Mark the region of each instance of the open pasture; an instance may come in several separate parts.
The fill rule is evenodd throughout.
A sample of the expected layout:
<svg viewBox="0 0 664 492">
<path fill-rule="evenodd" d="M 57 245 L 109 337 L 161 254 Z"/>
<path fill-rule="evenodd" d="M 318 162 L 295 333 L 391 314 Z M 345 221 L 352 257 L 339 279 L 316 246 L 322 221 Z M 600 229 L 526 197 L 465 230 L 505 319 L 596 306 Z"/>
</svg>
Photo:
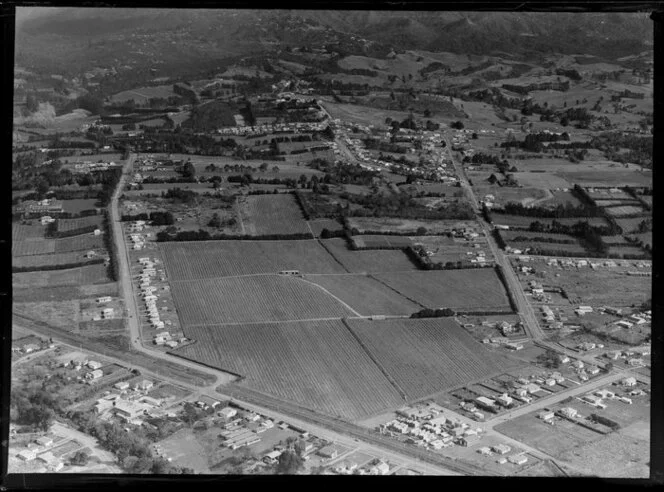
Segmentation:
<svg viewBox="0 0 664 492">
<path fill-rule="evenodd" d="M 359 274 L 338 275 L 306 275 L 304 279 L 321 287 L 334 296 L 347 304 L 361 315 L 365 316 L 378 315 L 409 315 L 420 310 L 420 306 L 386 286 L 368 276 Z"/>
<path fill-rule="evenodd" d="M 312 322 L 270 323 L 250 325 L 192 327 L 187 334 L 197 342 L 174 351 L 178 355 L 246 377 L 240 384 L 314 410 L 348 419 L 358 419 L 402 404 L 403 400 L 344 325 L 338 320 Z"/>
<path fill-rule="evenodd" d="M 84 255 L 79 252 L 67 252 L 65 253 L 55 253 L 40 255 L 34 255 L 17 257 L 13 259 L 12 264 L 13 267 L 24 268 L 29 267 L 36 268 L 75 263 L 85 261 Z"/>
<path fill-rule="evenodd" d="M 531 241 L 535 243 L 546 242 L 556 243 L 555 245 L 561 244 L 559 242 L 570 244 L 578 244 L 578 239 L 572 236 L 562 234 L 558 234 L 539 232 L 522 231 L 512 230 L 508 230 L 506 231 L 500 231 L 502 238 L 511 245 L 512 242 L 517 241 L 527 242 Z"/>
<path fill-rule="evenodd" d="M 637 217 L 633 218 L 616 218 L 615 220 L 618 225 L 622 230 L 623 234 L 628 234 L 633 233 L 638 231 L 639 224 L 644 221 L 647 217 Z"/>
<path fill-rule="evenodd" d="M 515 202 L 527 205 L 533 201 L 545 199 L 549 195 L 548 190 L 544 190 L 539 188 L 503 187 L 495 185 L 476 184 L 473 188 L 479 199 L 483 199 L 488 195 L 493 195 L 494 199 L 492 200 L 495 205 L 500 206 L 510 202 Z"/>
<path fill-rule="evenodd" d="M 277 275 L 257 275 L 241 277 L 199 280 L 191 282 L 172 282 L 172 293 L 180 319 L 185 328 L 185 333 L 189 338 L 189 327 L 193 325 L 203 325 L 233 323 L 248 323 L 323 318 L 338 318 L 355 314 L 322 288 L 301 279 Z"/>
<path fill-rule="evenodd" d="M 356 247 L 361 248 L 381 248 L 385 247 L 396 248 L 405 248 L 409 246 L 412 246 L 413 242 L 410 237 L 402 236 L 376 235 L 362 235 L 360 236 L 352 236 L 352 240 Z"/>
<path fill-rule="evenodd" d="M 346 240 L 341 238 L 334 238 L 330 239 L 321 240 L 321 244 L 331 255 L 336 260 L 350 273 L 362 273 L 408 271 L 418 270 L 417 266 L 412 262 L 405 252 L 398 250 L 388 250 L 356 251 L 349 249 Z"/>
<path fill-rule="evenodd" d="M 258 274 L 271 274 L 286 270 L 298 270 L 302 273 L 346 273 L 342 266 L 333 259 L 316 240 L 270 241 L 215 241 L 193 242 L 173 242 L 160 244 L 168 274 L 171 281 Z"/>
<path fill-rule="evenodd" d="M 638 205 L 619 205 L 605 208 L 606 213 L 614 217 L 618 217 L 634 215 L 639 214 L 647 214 L 647 212 L 642 206 Z"/>
<path fill-rule="evenodd" d="M 397 384 L 409 399 L 416 399 L 476 380 L 485 379 L 506 370 L 510 363 L 486 350 L 453 320 L 440 318 L 415 320 L 405 319 L 394 319 L 378 321 L 354 320 L 346 321 L 366 349 L 383 369 Z"/>
<path fill-rule="evenodd" d="M 116 103 L 121 103 L 133 100 L 138 104 L 144 104 L 153 98 L 161 98 L 166 99 L 172 96 L 177 96 L 173 91 L 173 85 L 161 85 L 163 86 L 142 87 L 117 93 L 111 96 L 111 102 Z"/>
<path fill-rule="evenodd" d="M 447 270 L 425 271 L 382 273 L 372 275 L 378 280 L 410 299 L 428 308 L 448 308 L 467 311 L 510 310 L 509 302 L 504 288 L 496 272 L 492 267 L 467 270 Z"/>
<path fill-rule="evenodd" d="M 74 199 L 70 200 L 63 200 L 62 203 L 64 212 L 75 213 L 79 213 L 85 210 L 97 209 L 96 205 L 97 201 L 96 199 Z"/>
<path fill-rule="evenodd" d="M 246 197 L 246 208 L 250 219 L 243 223 L 248 234 L 255 235 L 282 234 L 302 234 L 311 233 L 300 208 L 292 194 L 279 194 L 275 195 L 255 195 Z"/>
<path fill-rule="evenodd" d="M 565 176 L 561 176 L 553 172 L 515 172 L 513 174 L 520 186 L 527 187 L 544 189 L 567 188 L 571 188 L 575 181 L 571 180 Z"/>
<path fill-rule="evenodd" d="M 77 268 L 51 271 L 41 271 L 18 273 L 12 274 L 12 283 L 15 288 L 54 287 L 63 286 L 73 286 L 107 282 L 107 268 L 100 264 L 96 264 Z"/>
<path fill-rule="evenodd" d="M 351 229 L 356 229 L 358 234 L 387 233 L 417 235 L 420 228 L 425 228 L 430 234 L 437 234 L 450 232 L 454 229 L 474 228 L 478 227 L 477 221 L 469 220 L 423 220 L 392 218 L 384 217 L 380 218 L 370 217 L 350 217 L 348 222 Z"/>
<path fill-rule="evenodd" d="M 603 165 L 600 169 L 594 170 L 567 171 L 558 173 L 559 176 L 571 183 L 578 184 L 582 186 L 595 186 L 599 187 L 612 186 L 633 186 L 637 187 L 652 186 L 652 172 L 645 170 L 627 170 L 622 167 L 611 168 Z M 517 177 L 520 183 L 522 181 Z"/>
</svg>

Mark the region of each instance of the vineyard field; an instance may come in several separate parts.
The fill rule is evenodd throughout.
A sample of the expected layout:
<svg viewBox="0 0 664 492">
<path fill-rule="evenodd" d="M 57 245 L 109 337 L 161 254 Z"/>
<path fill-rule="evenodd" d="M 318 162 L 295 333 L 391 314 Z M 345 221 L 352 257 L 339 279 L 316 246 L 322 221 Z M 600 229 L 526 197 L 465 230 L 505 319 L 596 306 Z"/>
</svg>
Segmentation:
<svg viewBox="0 0 664 492">
<path fill-rule="evenodd" d="M 631 215 L 642 214 L 647 214 L 646 210 L 640 205 L 630 205 L 614 206 L 605 208 L 606 213 L 614 217 L 619 217 Z"/>
<path fill-rule="evenodd" d="M 46 226 L 36 225 L 26 225 L 14 223 L 12 225 L 12 242 L 23 241 L 29 238 L 43 238 L 46 231 Z"/>
<path fill-rule="evenodd" d="M 29 239 L 18 241 L 12 241 L 12 256 L 17 257 L 21 256 L 38 255 L 53 253 L 56 251 L 56 243 L 54 240 L 50 240 L 37 238 L 27 238 Z"/>
<path fill-rule="evenodd" d="M 57 219 L 57 232 L 66 232 L 94 225 L 95 226 L 101 227 L 103 223 L 103 215 L 95 215 L 91 216 L 69 219 Z"/>
<path fill-rule="evenodd" d="M 298 234 L 311 232 L 293 195 L 289 194 L 278 194 L 276 195 L 255 195 L 247 197 L 246 207 L 250 218 L 244 223 L 247 233 L 254 235 L 283 234 Z"/>
<path fill-rule="evenodd" d="M 77 251 L 98 249 L 104 247 L 103 235 L 95 236 L 91 233 L 87 234 L 69 237 L 55 240 L 55 253 L 62 253 L 72 251 Z"/>
<path fill-rule="evenodd" d="M 173 351 L 178 355 L 246 377 L 240 384 L 325 414 L 353 420 L 362 418 L 404 404 L 400 395 L 340 321 L 328 321 L 246 325 L 197 327 L 191 328 L 187 336 L 196 339 L 195 343 Z"/>
<path fill-rule="evenodd" d="M 506 292 L 494 269 L 490 268 L 432 271 L 399 272 L 374 274 L 374 277 L 405 296 L 429 308 L 442 308 L 446 307 L 459 310 L 509 310 L 510 306 Z"/>
<path fill-rule="evenodd" d="M 220 241 L 160 243 L 169 279 L 173 281 L 244 275 L 277 273 L 282 270 L 298 270 L 303 273 L 346 273 L 344 269 L 333 259 L 316 240 L 277 241 Z"/>
<path fill-rule="evenodd" d="M 629 234 L 633 232 L 637 232 L 640 223 L 644 221 L 647 217 L 638 217 L 634 218 L 616 218 L 615 220 L 618 225 L 622 230 L 623 234 Z"/>
<path fill-rule="evenodd" d="M 403 251 L 395 250 L 354 251 L 349 249 L 345 239 L 339 238 L 321 240 L 322 244 L 335 259 L 341 263 L 348 272 L 354 273 L 394 272 L 399 271 L 414 271 L 418 269 L 415 265 Z"/>
<path fill-rule="evenodd" d="M 436 318 L 438 319 L 393 319 L 380 321 L 346 320 L 348 324 L 374 358 L 391 377 L 410 399 L 416 399 L 474 381 L 488 378 L 503 372 L 515 364 L 486 350 L 452 319 Z"/>
<path fill-rule="evenodd" d="M 346 275 L 308 275 L 304 278 L 322 287 L 349 305 L 363 316 L 378 315 L 409 315 L 421 309 L 419 305 L 409 300 L 377 281 L 367 276 L 359 274 L 350 274 Z"/>
<path fill-rule="evenodd" d="M 172 292 L 180 319 L 189 338 L 190 325 L 281 321 L 320 318 L 337 318 L 355 315 L 352 311 L 322 289 L 301 279 L 275 275 L 254 276 L 200 280 L 189 282 L 172 282 Z"/>
</svg>

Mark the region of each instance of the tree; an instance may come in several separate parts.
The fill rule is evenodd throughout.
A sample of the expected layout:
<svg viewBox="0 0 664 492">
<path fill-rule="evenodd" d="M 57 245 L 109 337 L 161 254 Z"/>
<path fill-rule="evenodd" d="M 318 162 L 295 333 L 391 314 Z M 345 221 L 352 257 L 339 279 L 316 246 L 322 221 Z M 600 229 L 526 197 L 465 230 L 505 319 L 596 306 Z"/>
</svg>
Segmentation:
<svg viewBox="0 0 664 492">
<path fill-rule="evenodd" d="M 38 111 L 39 107 L 39 103 L 35 95 L 31 93 L 27 95 L 26 100 L 26 106 L 28 110 L 32 113 Z"/>
<path fill-rule="evenodd" d="M 275 165 L 272 169 L 273 172 L 278 173 L 280 171 L 279 167 Z"/>
<path fill-rule="evenodd" d="M 539 355 L 536 360 L 545 367 L 554 369 L 560 367 L 560 359 L 557 352 L 551 349 L 547 349 L 544 353 Z"/>
<path fill-rule="evenodd" d="M 70 459 L 70 463 L 73 465 L 83 466 L 87 465 L 87 464 L 89 460 L 89 455 L 86 451 L 82 450 L 78 450 Z"/>
<path fill-rule="evenodd" d="M 286 474 L 291 475 L 295 474 L 302 468 L 304 463 L 304 459 L 296 452 L 291 450 L 286 450 L 279 456 L 277 465 L 276 470 L 278 474 Z"/>
<path fill-rule="evenodd" d="M 215 228 L 219 228 L 221 225 L 221 221 L 219 215 L 216 213 L 214 213 L 211 219 L 208 224 L 209 227 Z"/>
<path fill-rule="evenodd" d="M 259 166 L 259 170 L 262 172 L 266 172 L 268 168 L 268 164 L 264 162 Z"/>
<path fill-rule="evenodd" d="M 184 178 L 193 179 L 195 175 L 196 169 L 195 171 L 195 166 L 189 161 L 188 161 L 184 164 L 182 174 Z"/>
</svg>

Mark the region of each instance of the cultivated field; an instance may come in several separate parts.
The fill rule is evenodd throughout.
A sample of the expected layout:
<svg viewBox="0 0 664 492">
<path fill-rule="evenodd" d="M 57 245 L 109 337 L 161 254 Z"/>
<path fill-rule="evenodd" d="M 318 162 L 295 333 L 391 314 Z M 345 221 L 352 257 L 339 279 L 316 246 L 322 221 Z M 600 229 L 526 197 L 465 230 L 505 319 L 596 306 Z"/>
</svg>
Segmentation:
<svg viewBox="0 0 664 492">
<path fill-rule="evenodd" d="M 57 265 L 77 263 L 85 260 L 84 255 L 79 252 L 67 252 L 65 253 L 57 253 L 41 255 L 34 255 L 17 257 L 13 259 L 12 266 L 21 268 L 30 267 L 36 268 Z"/>
<path fill-rule="evenodd" d="M 536 245 L 540 242 L 546 242 L 544 241 L 533 241 L 534 239 L 541 240 L 539 239 L 549 240 L 557 246 L 559 241 L 563 241 L 570 244 L 577 244 L 580 242 L 575 237 L 563 234 L 557 234 L 541 232 L 536 232 L 513 230 L 504 230 L 499 232 L 503 239 L 511 245 L 512 242 L 517 240 L 524 241 L 531 240 Z"/>
<path fill-rule="evenodd" d="M 316 237 L 319 237 L 323 230 L 326 229 L 331 232 L 343 230 L 343 226 L 338 221 L 331 219 L 317 219 L 308 221 L 309 227 Z"/>
<path fill-rule="evenodd" d="M 634 218 L 620 218 L 614 219 L 618 225 L 622 230 L 623 234 L 628 234 L 633 232 L 637 232 L 639 224 L 647 217 L 636 217 Z"/>
<path fill-rule="evenodd" d="M 429 308 L 441 308 L 448 307 L 453 309 L 482 311 L 495 310 L 510 310 L 509 303 L 505 290 L 494 269 L 489 268 L 466 270 L 421 271 L 373 274 L 375 278 L 412 300 Z"/>
<path fill-rule="evenodd" d="M 344 269 L 333 259 L 316 240 L 297 240 L 295 241 L 217 241 L 160 243 L 164 259 L 170 281 L 244 275 L 277 273 L 282 270 L 298 270 L 303 273 L 346 273 Z"/>
<path fill-rule="evenodd" d="M 435 234 L 449 232 L 453 229 L 474 228 L 478 226 L 477 222 L 473 221 L 441 220 L 415 220 L 392 218 L 354 217 L 348 219 L 350 227 L 357 230 L 359 234 L 370 234 L 373 232 L 417 235 L 418 228 L 423 227 L 430 233 Z"/>
<path fill-rule="evenodd" d="M 618 217 L 630 215 L 641 214 L 645 214 L 647 213 L 644 208 L 640 206 L 628 205 L 622 205 L 618 206 L 606 207 L 606 213 L 614 217 Z"/>
<path fill-rule="evenodd" d="M 169 97 L 177 95 L 173 91 L 173 85 L 162 85 L 164 86 L 142 87 L 117 93 L 111 96 L 111 101 L 115 103 L 125 102 L 133 99 L 137 104 L 145 104 L 150 98 L 162 98 L 166 99 Z"/>
<path fill-rule="evenodd" d="M 172 282 L 172 292 L 180 319 L 185 328 L 185 334 L 189 337 L 190 325 L 281 321 L 320 318 L 336 318 L 354 315 L 352 311 L 322 289 L 301 279 L 275 275 L 254 276 L 200 280 L 193 282 Z"/>
<path fill-rule="evenodd" d="M 341 238 L 331 238 L 333 239 L 320 240 L 324 247 L 349 273 L 365 273 L 382 272 L 413 271 L 418 269 L 415 265 L 403 251 L 395 250 L 353 251 L 348 248 L 346 240 Z"/>
<path fill-rule="evenodd" d="M 407 299 L 390 288 L 367 276 L 359 274 L 351 274 L 347 275 L 306 275 L 304 279 L 320 286 L 334 296 L 346 303 L 363 316 L 378 315 L 409 315 L 421 309 L 419 305 Z"/>
<path fill-rule="evenodd" d="M 96 236 L 91 233 L 75 236 L 55 240 L 55 253 L 62 253 L 70 251 L 92 250 L 102 248 L 104 247 L 103 235 Z"/>
<path fill-rule="evenodd" d="M 58 219 L 56 223 L 57 227 L 57 231 L 62 232 L 66 232 L 86 227 L 93 226 L 101 227 L 103 222 L 103 215 L 94 215 L 85 217 L 69 219 Z"/>
<path fill-rule="evenodd" d="M 12 241 L 12 256 L 15 257 L 33 255 L 40 255 L 54 253 L 56 249 L 56 241 L 32 237 L 21 241 Z"/>
<path fill-rule="evenodd" d="M 359 338 L 364 347 L 410 399 L 420 398 L 476 380 L 483 379 L 505 371 L 507 366 L 504 361 L 486 350 L 452 319 L 424 319 L 420 320 L 398 319 L 380 321 L 348 320 L 348 324 Z"/>
<path fill-rule="evenodd" d="M 198 342 L 175 351 L 178 355 L 247 377 L 241 384 L 252 388 L 321 412 L 349 419 L 357 419 L 400 405 L 403 401 L 397 392 L 340 321 L 330 321 L 224 326 L 195 327 L 190 329 L 189 335 Z"/>
<path fill-rule="evenodd" d="M 245 229 L 248 234 L 255 235 L 282 234 L 294 234 L 311 233 L 294 196 L 290 194 L 279 194 L 277 195 L 255 195 L 246 197 L 246 206 L 249 216 L 249 220 L 244 222 Z"/>
<path fill-rule="evenodd" d="M 567 188 L 571 188 L 574 182 L 566 177 L 562 177 L 552 172 L 515 172 L 513 174 L 520 186 L 544 189 Z"/>
<path fill-rule="evenodd" d="M 564 225 L 572 225 L 578 222 L 587 222 L 592 226 L 607 226 L 608 224 L 607 220 L 602 217 L 593 217 L 589 218 L 583 217 L 563 218 L 553 219 L 549 218 L 531 217 L 496 213 L 492 213 L 491 215 L 492 223 L 500 225 L 506 225 L 512 227 L 517 227 L 528 228 L 532 222 L 539 222 L 546 225 L 550 225 L 555 220 Z"/>
<path fill-rule="evenodd" d="M 24 225 L 16 223 L 12 223 L 12 242 L 23 241 L 30 238 L 43 238 L 46 231 L 46 226 L 38 225 Z"/>
<path fill-rule="evenodd" d="M 478 197 L 482 198 L 486 195 L 493 195 L 495 199 L 494 203 L 499 206 L 511 202 L 517 202 L 526 205 L 534 201 L 547 198 L 547 190 L 536 188 L 502 187 L 481 184 L 473 187 Z"/>
<path fill-rule="evenodd" d="M 509 246 L 518 250 L 525 251 L 528 247 L 538 252 L 531 251 L 532 254 L 538 254 L 551 256 L 555 256 L 558 251 L 562 251 L 573 254 L 577 256 L 583 256 L 586 254 L 586 250 L 578 241 L 574 244 L 563 244 L 542 242 L 528 241 L 524 242 L 518 241 L 510 241 Z"/>
<path fill-rule="evenodd" d="M 353 243 L 359 248 L 375 248 L 388 247 L 405 248 L 412 245 L 413 241 L 409 237 L 401 236 L 377 235 L 363 235 L 361 236 L 353 236 L 352 239 Z"/>
<path fill-rule="evenodd" d="M 75 213 L 79 213 L 85 210 L 96 209 L 97 199 L 74 199 L 72 200 L 62 200 L 63 210 L 66 212 Z"/>
<path fill-rule="evenodd" d="M 626 185 L 638 187 L 645 186 L 652 186 L 652 172 L 648 171 L 634 171 L 617 168 L 612 170 L 605 168 L 599 171 L 593 171 L 563 172 L 559 173 L 560 176 L 571 183 L 578 184 L 582 186 L 626 186 Z M 521 182 L 520 178 L 516 178 Z"/>
</svg>

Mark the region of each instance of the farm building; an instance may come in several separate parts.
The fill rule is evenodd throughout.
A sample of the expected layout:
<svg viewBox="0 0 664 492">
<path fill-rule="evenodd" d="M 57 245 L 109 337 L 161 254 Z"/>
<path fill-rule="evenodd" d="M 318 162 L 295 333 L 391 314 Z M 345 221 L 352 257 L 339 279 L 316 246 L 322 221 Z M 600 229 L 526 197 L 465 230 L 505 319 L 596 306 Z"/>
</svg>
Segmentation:
<svg viewBox="0 0 664 492">
<path fill-rule="evenodd" d="M 578 411 L 575 409 L 571 407 L 565 407 L 561 409 L 560 408 L 559 413 L 563 416 L 569 418 L 574 418 L 578 415 Z"/>
<path fill-rule="evenodd" d="M 508 453 L 511 451 L 511 447 L 507 445 L 503 444 L 499 444 L 492 447 L 491 450 L 498 454 L 499 454 L 503 455 Z"/>
<path fill-rule="evenodd" d="M 124 381 L 123 381 L 115 384 L 114 387 L 115 388 L 122 391 L 127 390 L 129 387 L 130 386 L 128 382 Z"/>
<path fill-rule="evenodd" d="M 95 380 L 101 378 L 103 375 L 103 371 L 99 369 L 86 373 L 85 378 L 89 380 Z"/>
<path fill-rule="evenodd" d="M 102 365 L 100 362 L 96 361 L 88 361 L 87 366 L 89 368 L 93 370 L 101 369 Z"/>
<path fill-rule="evenodd" d="M 96 299 L 96 301 L 98 304 L 107 303 L 111 301 L 113 299 L 109 296 L 104 296 Z"/>
<path fill-rule="evenodd" d="M 480 436 L 477 434 L 467 434 L 469 435 L 464 435 L 459 441 L 461 445 L 467 447 L 472 445 L 476 443 L 480 440 Z"/>
<path fill-rule="evenodd" d="M 475 400 L 480 406 L 485 407 L 493 408 L 495 405 L 495 401 L 489 398 L 483 396 L 479 396 Z"/>
<path fill-rule="evenodd" d="M 46 447 L 51 446 L 54 442 L 53 438 L 46 436 L 42 436 L 36 439 L 35 438 L 35 443 L 41 446 Z"/>
<path fill-rule="evenodd" d="M 385 475 L 389 472 L 389 468 L 390 469 L 388 464 L 382 461 L 379 462 L 379 463 L 373 466 L 369 471 L 373 474 L 381 475 Z"/>
<path fill-rule="evenodd" d="M 121 399 L 119 399 L 114 402 L 113 407 L 113 413 L 118 417 L 126 421 L 130 421 L 134 420 L 138 417 L 145 414 L 147 410 L 145 404 Z"/>
<path fill-rule="evenodd" d="M 114 309 L 112 308 L 106 308 L 101 311 L 102 317 L 107 318 L 112 317 L 114 313 Z"/>
<path fill-rule="evenodd" d="M 32 449 L 24 449 L 17 453 L 16 456 L 24 461 L 31 461 L 35 459 L 37 454 L 36 450 Z"/>
<path fill-rule="evenodd" d="M 229 407 L 225 407 L 217 412 L 217 415 L 226 419 L 229 419 L 237 415 L 237 410 L 234 409 Z"/>
<path fill-rule="evenodd" d="M 512 463 L 517 465 L 521 465 L 525 464 L 528 460 L 528 458 L 523 454 L 516 454 L 518 455 L 513 455 L 508 458 L 508 461 Z"/>
<path fill-rule="evenodd" d="M 154 385 L 154 383 L 148 380 L 144 379 L 134 385 L 134 389 L 139 390 L 147 391 L 151 389 Z"/>
<path fill-rule="evenodd" d="M 338 455 L 338 449 L 333 446 L 326 446 L 322 448 L 318 451 L 319 455 L 325 458 L 332 459 L 337 457 Z"/>
<path fill-rule="evenodd" d="M 538 418 L 546 422 L 553 420 L 555 414 L 551 411 L 543 411 L 538 414 Z"/>
</svg>

